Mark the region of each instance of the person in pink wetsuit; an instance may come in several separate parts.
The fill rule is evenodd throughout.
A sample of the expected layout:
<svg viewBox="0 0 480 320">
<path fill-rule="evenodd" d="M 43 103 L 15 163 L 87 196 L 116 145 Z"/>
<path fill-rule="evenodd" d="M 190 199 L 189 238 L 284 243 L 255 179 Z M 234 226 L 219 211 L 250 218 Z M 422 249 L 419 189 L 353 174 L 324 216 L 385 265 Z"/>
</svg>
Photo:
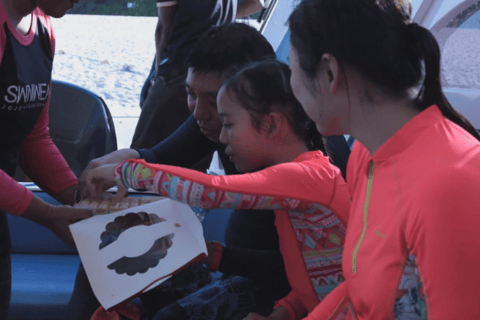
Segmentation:
<svg viewBox="0 0 480 320">
<path fill-rule="evenodd" d="M 440 71 L 440 51 L 436 40 L 429 30 L 411 22 L 411 3 L 403 0 L 303 0 L 289 18 L 291 34 L 290 61 L 293 91 L 323 136 L 349 134 L 357 139 L 347 166 L 347 182 L 352 199 L 345 244 L 342 267 L 346 280 L 325 298 L 306 319 L 398 319 L 480 319 L 480 275 L 475 262 L 480 256 L 480 216 L 478 212 L 480 205 L 480 136 L 473 126 L 451 106 L 442 91 Z"/>
<path fill-rule="evenodd" d="M 0 319 L 6 319 L 9 310 L 11 287 L 11 263 L 10 252 L 11 246 L 6 213 L 21 216 L 48 228 L 67 243 L 74 244 L 68 227 L 69 223 L 91 216 L 91 211 L 75 209 L 67 206 L 55 206 L 48 204 L 16 181 L 13 177 L 18 166 L 39 186 L 63 204 L 73 205 L 78 181 L 49 135 L 48 122 L 48 112 L 51 93 L 51 77 L 55 47 L 55 39 L 50 16 L 60 18 L 78 1 L 64 0 L 0 0 L 0 164 Z"/>
</svg>

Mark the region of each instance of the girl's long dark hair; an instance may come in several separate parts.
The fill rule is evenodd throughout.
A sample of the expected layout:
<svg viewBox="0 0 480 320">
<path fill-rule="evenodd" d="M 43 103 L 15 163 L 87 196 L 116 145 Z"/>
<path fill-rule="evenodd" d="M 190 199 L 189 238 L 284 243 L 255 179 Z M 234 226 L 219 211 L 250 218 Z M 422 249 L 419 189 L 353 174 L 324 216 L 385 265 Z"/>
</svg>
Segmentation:
<svg viewBox="0 0 480 320">
<path fill-rule="evenodd" d="M 317 130 L 315 124 L 309 119 L 301 105 L 294 95 L 290 83 L 290 79 L 291 71 L 287 65 L 274 59 L 262 61 L 253 63 L 246 66 L 226 81 L 224 85 L 228 94 L 234 94 L 235 98 L 251 115 L 254 125 L 259 128 L 262 117 L 273 111 L 278 111 L 285 115 L 294 133 L 305 141 L 309 150 L 320 150 L 325 153 L 325 149 L 321 135 Z"/>
<path fill-rule="evenodd" d="M 440 51 L 437 41 L 429 30 L 411 22 L 411 3 L 407 0 L 303 0 L 292 13 L 289 19 L 291 42 L 297 53 L 301 69 L 310 77 L 314 77 L 321 58 L 324 53 L 329 53 L 336 57 L 340 64 L 347 64 L 356 68 L 367 78 L 391 94 L 398 97 L 406 96 L 411 88 L 420 88 L 414 102 L 419 110 L 424 110 L 434 104 L 438 106 L 444 116 L 463 128 L 480 141 L 480 135 L 470 122 L 453 108 L 443 93 L 440 74 Z"/>
</svg>

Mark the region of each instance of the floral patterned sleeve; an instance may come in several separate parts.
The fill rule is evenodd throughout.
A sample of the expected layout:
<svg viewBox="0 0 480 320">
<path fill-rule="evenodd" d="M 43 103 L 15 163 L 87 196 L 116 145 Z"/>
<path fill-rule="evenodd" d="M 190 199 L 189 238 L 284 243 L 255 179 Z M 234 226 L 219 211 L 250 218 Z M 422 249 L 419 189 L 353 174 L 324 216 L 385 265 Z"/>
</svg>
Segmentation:
<svg viewBox="0 0 480 320">
<path fill-rule="evenodd" d="M 186 203 L 193 207 L 206 208 L 252 209 L 281 210 L 306 212 L 315 211 L 324 206 L 328 206 L 333 198 L 335 175 L 330 168 L 313 160 L 309 161 L 284 163 L 253 173 L 225 176 L 212 176 L 193 170 L 173 166 L 152 164 L 147 163 L 143 160 L 129 160 L 116 166 L 115 175 L 118 183 L 136 189 L 148 190 L 181 202 Z"/>
</svg>

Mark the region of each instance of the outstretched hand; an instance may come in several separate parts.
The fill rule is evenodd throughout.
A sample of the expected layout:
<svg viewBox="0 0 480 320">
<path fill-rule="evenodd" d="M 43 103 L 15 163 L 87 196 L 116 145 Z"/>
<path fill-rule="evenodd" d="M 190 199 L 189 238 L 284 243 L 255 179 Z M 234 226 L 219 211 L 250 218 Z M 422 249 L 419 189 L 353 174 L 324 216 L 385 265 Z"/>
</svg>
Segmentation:
<svg viewBox="0 0 480 320">
<path fill-rule="evenodd" d="M 93 197 L 107 190 L 116 184 L 115 173 L 115 168 L 118 164 L 106 164 L 92 169 L 85 173 L 84 179 L 86 188 L 89 190 L 88 194 Z M 118 204 L 117 203 L 128 194 L 128 188 L 122 184 L 117 185 L 118 190 L 116 194 L 112 200 L 112 205 Z"/>
<path fill-rule="evenodd" d="M 94 196 L 90 194 L 90 189 L 87 185 L 87 176 L 90 171 L 101 166 L 112 164 L 117 164 L 125 160 L 134 159 L 140 159 L 140 154 L 136 150 L 132 149 L 121 149 L 108 154 L 102 157 L 95 159 L 91 160 L 86 168 L 81 175 L 79 179 L 79 191 L 82 198 L 89 198 Z M 104 184 L 104 190 L 107 190 L 115 185 L 114 181 L 109 184 L 110 185 Z"/>
</svg>

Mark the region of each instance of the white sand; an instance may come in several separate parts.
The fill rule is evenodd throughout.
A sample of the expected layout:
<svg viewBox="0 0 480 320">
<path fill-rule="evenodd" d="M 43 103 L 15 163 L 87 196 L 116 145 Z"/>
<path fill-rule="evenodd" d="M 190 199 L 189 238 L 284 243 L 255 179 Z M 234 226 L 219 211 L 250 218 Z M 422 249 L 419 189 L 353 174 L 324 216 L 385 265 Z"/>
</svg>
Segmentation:
<svg viewBox="0 0 480 320">
<path fill-rule="evenodd" d="M 139 116 L 140 112 L 139 103 L 139 94 L 142 86 L 149 72 L 155 51 L 154 44 L 154 31 L 157 19 L 153 17 L 93 16 L 95 15 L 67 15 L 63 18 L 53 20 L 57 40 L 53 74 L 54 79 L 71 82 L 99 94 L 106 102 L 110 110 L 114 116 Z"/>
</svg>

